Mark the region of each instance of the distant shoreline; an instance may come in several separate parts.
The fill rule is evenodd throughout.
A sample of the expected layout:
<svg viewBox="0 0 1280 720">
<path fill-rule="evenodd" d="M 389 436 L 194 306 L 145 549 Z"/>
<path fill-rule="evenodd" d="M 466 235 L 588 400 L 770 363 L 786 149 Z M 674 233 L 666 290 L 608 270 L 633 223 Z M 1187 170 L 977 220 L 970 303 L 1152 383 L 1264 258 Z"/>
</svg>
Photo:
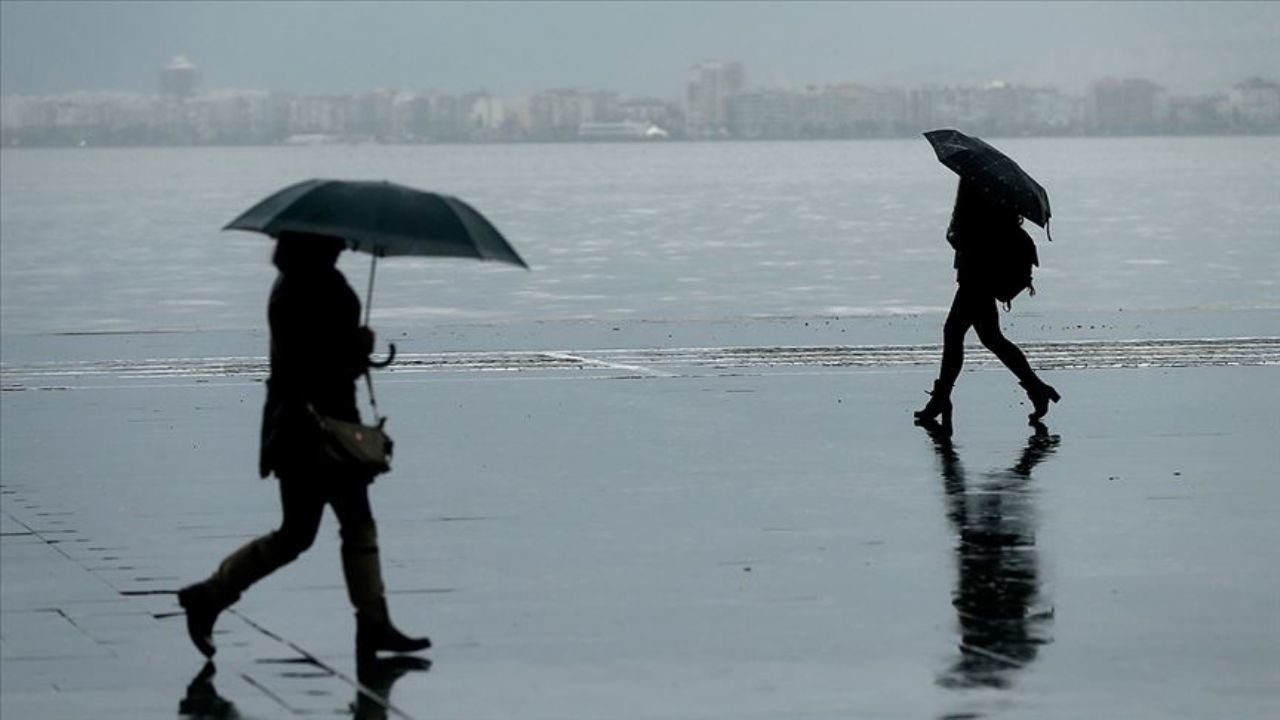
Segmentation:
<svg viewBox="0 0 1280 720">
<path fill-rule="evenodd" d="M 895 135 L 851 137 L 770 137 L 748 138 L 680 138 L 646 139 L 619 138 L 579 140 L 575 139 L 497 140 L 441 140 L 437 141 L 385 140 L 361 138 L 339 138 L 309 143 L 271 142 L 174 143 L 133 143 L 63 142 L 23 143 L 7 141 L 0 145 L 0 150 L 66 149 L 191 148 L 297 148 L 383 146 L 388 147 L 443 146 L 631 145 L 708 144 L 733 144 L 839 142 L 867 142 L 917 139 L 917 132 Z M 1239 138 L 1280 136 L 1280 130 L 1238 132 L 1107 134 L 1073 133 L 1049 134 L 983 134 L 985 138 L 997 140 L 1046 139 L 1118 139 L 1193 138 Z"/>
</svg>

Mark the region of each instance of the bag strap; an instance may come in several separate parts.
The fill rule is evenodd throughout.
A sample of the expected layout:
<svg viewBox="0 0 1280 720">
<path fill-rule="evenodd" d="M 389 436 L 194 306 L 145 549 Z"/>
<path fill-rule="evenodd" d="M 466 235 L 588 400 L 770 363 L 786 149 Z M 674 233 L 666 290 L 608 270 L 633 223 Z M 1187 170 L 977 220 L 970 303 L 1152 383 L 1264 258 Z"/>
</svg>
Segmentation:
<svg viewBox="0 0 1280 720">
<path fill-rule="evenodd" d="M 368 391 L 370 404 L 372 408 L 375 422 L 376 425 L 381 426 L 383 422 L 383 419 L 378 411 L 371 372 L 367 369 L 364 374 Z"/>
</svg>

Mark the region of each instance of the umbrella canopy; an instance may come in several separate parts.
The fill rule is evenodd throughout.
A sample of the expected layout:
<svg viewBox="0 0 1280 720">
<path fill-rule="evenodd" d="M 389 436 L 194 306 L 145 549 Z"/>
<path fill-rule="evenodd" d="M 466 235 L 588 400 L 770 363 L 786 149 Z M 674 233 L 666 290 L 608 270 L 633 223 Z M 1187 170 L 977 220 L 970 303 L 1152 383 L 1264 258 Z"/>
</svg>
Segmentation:
<svg viewBox="0 0 1280 720">
<path fill-rule="evenodd" d="M 525 268 L 529 267 L 496 228 L 476 210 L 458 198 L 383 181 L 353 181 L 312 179 L 284 188 L 256 204 L 223 228 L 253 231 L 275 236 L 282 232 L 297 232 L 342 237 L 356 250 L 372 253 L 376 257 L 396 255 L 445 256 L 506 262 Z"/>
<path fill-rule="evenodd" d="M 377 258 L 390 255 L 448 256 L 507 262 L 528 269 L 527 265 L 497 229 L 475 209 L 460 199 L 384 181 L 352 181 L 312 179 L 284 188 L 256 204 L 222 228 L 260 232 L 274 237 L 283 232 L 295 232 L 343 238 L 352 248 L 372 254 L 365 310 L 365 324 L 370 319 Z"/>
<path fill-rule="evenodd" d="M 1009 157 L 979 138 L 968 136 L 954 129 L 941 129 L 924 133 L 940 161 L 963 179 L 972 181 L 986 189 L 996 200 L 1012 208 L 1019 214 L 1042 227 L 1046 227 L 1051 215 L 1048 197 L 1045 189 Z"/>
</svg>

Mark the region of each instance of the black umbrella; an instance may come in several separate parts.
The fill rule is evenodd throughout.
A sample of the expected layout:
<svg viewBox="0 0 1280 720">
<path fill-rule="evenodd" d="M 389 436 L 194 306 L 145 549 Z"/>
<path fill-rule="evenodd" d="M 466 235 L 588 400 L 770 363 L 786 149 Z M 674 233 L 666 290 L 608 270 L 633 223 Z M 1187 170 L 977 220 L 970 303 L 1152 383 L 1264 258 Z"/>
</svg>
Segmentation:
<svg viewBox="0 0 1280 720">
<path fill-rule="evenodd" d="M 457 198 L 383 181 L 351 181 L 312 179 L 284 188 L 256 204 L 223 228 L 261 232 L 274 237 L 285 231 L 341 237 L 354 249 L 370 253 L 373 257 L 366 303 L 366 324 L 368 320 L 377 257 L 393 255 L 445 256 L 501 261 L 529 268 L 499 231 L 474 208 Z"/>
<path fill-rule="evenodd" d="M 998 201 L 1010 207 L 1020 215 L 1047 229 L 1051 213 L 1047 194 L 1043 187 L 1010 158 L 983 140 L 966 135 L 954 129 L 941 129 L 924 133 L 940 161 L 963 179 L 972 181 L 981 186 Z"/>
</svg>

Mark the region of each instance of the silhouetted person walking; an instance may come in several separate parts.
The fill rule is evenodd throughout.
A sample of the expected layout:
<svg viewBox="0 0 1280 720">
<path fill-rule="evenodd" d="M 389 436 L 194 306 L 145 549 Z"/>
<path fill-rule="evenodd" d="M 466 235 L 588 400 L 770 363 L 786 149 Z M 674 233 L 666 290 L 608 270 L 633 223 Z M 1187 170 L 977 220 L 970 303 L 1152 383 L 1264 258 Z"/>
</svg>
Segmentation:
<svg viewBox="0 0 1280 720">
<path fill-rule="evenodd" d="M 374 333 L 359 324 L 360 302 L 335 264 L 346 243 L 339 238 L 281 232 L 273 259 L 280 272 L 271 293 L 268 311 L 271 335 L 270 372 L 262 426 L 260 471 L 263 478 L 274 472 L 279 481 L 283 519 L 277 530 L 253 540 L 226 557 L 209 578 L 179 591 L 179 602 L 186 611 L 188 631 L 196 647 L 207 656 L 215 654 L 212 632 L 216 617 L 254 583 L 298 557 L 314 541 L 326 504 L 332 507 L 340 523 L 342 564 L 350 601 L 357 611 L 357 659 L 370 660 L 379 650 L 410 652 L 430 647 L 429 639 L 406 637 L 390 623 L 385 600 L 376 531 L 367 491 L 373 478 L 335 469 L 321 458 L 319 432 L 309 406 L 322 416 L 359 423 L 354 381 L 368 370 Z"/>
<path fill-rule="evenodd" d="M 980 187 L 969 181 L 961 180 L 947 237 L 955 252 L 954 266 L 957 272 L 957 290 L 943 328 L 944 344 L 939 377 L 934 383 L 930 401 L 914 415 L 918 421 L 941 419 L 943 425 L 950 427 L 952 406 L 950 396 L 963 364 L 965 336 L 970 328 L 975 329 L 980 340 L 1019 380 L 1033 406 L 1030 421 L 1036 422 L 1047 413 L 1049 404 L 1060 400 L 1059 392 L 1038 378 L 1021 350 L 1003 335 L 999 325 L 997 297 L 1009 284 L 1010 253 L 1029 251 L 1034 259 L 1034 245 L 1021 226 L 1021 218 L 1010 209 L 989 199 Z"/>
</svg>

